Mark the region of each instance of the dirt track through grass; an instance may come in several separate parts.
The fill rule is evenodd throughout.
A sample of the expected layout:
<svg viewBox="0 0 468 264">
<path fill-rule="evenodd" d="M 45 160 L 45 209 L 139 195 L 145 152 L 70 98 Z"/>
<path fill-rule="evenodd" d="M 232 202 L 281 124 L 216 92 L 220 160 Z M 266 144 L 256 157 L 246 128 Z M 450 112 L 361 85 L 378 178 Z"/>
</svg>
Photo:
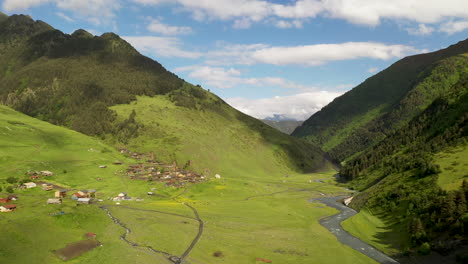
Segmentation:
<svg viewBox="0 0 468 264">
<path fill-rule="evenodd" d="M 192 210 L 195 216 L 196 217 L 191 217 L 183 215 L 155 210 L 137 208 L 126 206 L 119 206 L 126 209 L 141 211 L 152 212 L 163 214 L 176 216 L 188 219 L 196 220 L 199 224 L 198 233 L 184 252 L 181 256 L 176 256 L 164 251 L 154 249 L 150 246 L 139 245 L 139 244 L 131 241 L 126 238 L 128 234 L 132 232 L 130 228 L 129 228 L 124 224 L 117 218 L 111 214 L 107 206 L 101 206 L 100 208 L 105 211 L 110 218 L 118 225 L 125 229 L 125 233 L 121 235 L 121 239 L 131 246 L 136 247 L 144 247 L 154 253 L 163 254 L 167 259 L 175 264 L 179 264 L 183 263 L 185 258 L 189 255 L 198 242 L 202 235 L 204 230 L 204 223 L 200 217 L 197 210 L 189 204 L 183 203 L 186 206 Z"/>
</svg>

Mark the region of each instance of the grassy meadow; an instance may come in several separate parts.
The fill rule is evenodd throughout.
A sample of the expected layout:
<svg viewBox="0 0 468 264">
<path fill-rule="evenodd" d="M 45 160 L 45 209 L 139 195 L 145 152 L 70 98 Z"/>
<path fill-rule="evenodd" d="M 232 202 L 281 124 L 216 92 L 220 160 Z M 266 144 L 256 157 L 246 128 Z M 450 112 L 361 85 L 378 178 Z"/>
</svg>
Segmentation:
<svg viewBox="0 0 468 264">
<path fill-rule="evenodd" d="M 139 151 L 158 151 L 156 156 L 163 159 L 173 157 L 179 161 L 194 159 L 194 169 L 203 171 L 209 164 L 210 176 L 219 172 L 221 179 L 211 178 L 205 182 L 179 189 L 153 182 L 135 181 L 114 173 L 126 167 L 111 164 L 116 161 L 135 162 L 101 141 L 61 127 L 37 120 L 2 106 L 0 110 L 0 176 L 1 196 L 7 196 L 6 187 L 18 185 L 6 182 L 9 177 L 25 179 L 27 170 L 50 170 L 56 174 L 44 180 L 69 189 L 97 189 L 97 198 L 105 201 L 79 206 L 67 196 L 62 205 L 47 205 L 46 200 L 53 197 L 53 191 L 46 192 L 39 187 L 25 190 L 13 189 L 20 199 L 14 202 L 19 208 L 13 212 L 0 214 L 0 242 L 1 246 L 0 263 L 62 263 L 52 252 L 82 239 L 85 232 L 94 232 L 102 245 L 66 263 L 170 263 L 163 255 L 150 252 L 147 246 L 179 256 L 184 252 L 198 231 L 198 225 L 193 212 L 184 203 L 195 207 L 204 223 L 203 235 L 185 260 L 189 263 L 255 263 L 255 258 L 264 258 L 279 263 L 376 263 L 365 256 L 338 242 L 335 237 L 317 222 L 320 218 L 337 212 L 318 203 L 312 203 L 307 200 L 325 194 L 343 193 L 343 189 L 334 185 L 332 169 L 326 165 L 323 172 L 305 174 L 294 172 L 278 162 L 278 152 L 267 143 L 259 144 L 260 137 L 248 137 L 239 132 L 250 130 L 233 126 L 226 132 L 217 127 L 207 127 L 205 131 L 185 130 L 177 120 L 158 118 L 159 126 L 166 127 L 164 136 L 151 140 L 146 133 L 129 144 L 142 146 Z M 137 118 L 144 121 L 145 115 L 156 114 L 163 116 L 169 111 L 183 111 L 160 98 L 153 99 L 158 103 L 152 105 L 149 98 L 143 98 L 136 103 L 156 113 L 145 112 L 137 108 Z M 130 230 L 127 240 L 140 245 L 134 247 L 119 238 L 126 230 L 113 222 L 99 206 L 104 206 Z M 122 201 L 120 207 L 107 199 L 124 190 L 131 196 L 143 198 L 143 201 Z M 224 132 L 238 138 L 237 149 L 222 141 Z M 198 143 L 193 138 L 199 133 L 208 133 Z M 115 107 L 125 115 L 128 105 Z M 158 130 L 149 124 L 144 125 L 149 132 Z M 225 149 L 215 148 L 214 139 Z M 154 190 L 155 196 L 145 195 L 150 190 Z M 218 251 L 223 254 L 219 258 L 212 255 Z M 208 115 L 202 118 L 222 118 Z M 171 142 L 170 135 L 178 135 Z M 62 211 L 64 215 L 50 215 Z M 98 165 L 108 165 L 104 170 Z"/>
<path fill-rule="evenodd" d="M 466 145 L 462 145 L 455 148 L 452 148 L 445 151 L 437 154 L 435 157 L 436 164 L 440 166 L 441 171 L 438 176 L 438 182 L 439 186 L 445 190 L 453 190 L 458 189 L 461 185 L 464 179 L 468 180 L 468 148 Z"/>
</svg>

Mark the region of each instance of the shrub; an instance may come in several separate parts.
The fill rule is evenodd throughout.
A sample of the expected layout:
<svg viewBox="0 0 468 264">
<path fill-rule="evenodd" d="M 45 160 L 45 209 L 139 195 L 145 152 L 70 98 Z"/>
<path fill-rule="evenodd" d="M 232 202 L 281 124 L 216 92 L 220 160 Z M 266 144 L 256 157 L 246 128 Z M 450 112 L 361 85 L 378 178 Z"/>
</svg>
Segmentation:
<svg viewBox="0 0 468 264">
<path fill-rule="evenodd" d="M 213 253 L 213 256 L 216 257 L 221 258 L 219 257 L 224 257 L 223 252 L 219 251 L 217 251 Z"/>
<path fill-rule="evenodd" d="M 424 242 L 426 243 L 423 243 L 420 247 L 418 252 L 422 255 L 426 255 L 430 254 L 431 250 L 431 247 L 429 243 L 428 242 Z"/>
<path fill-rule="evenodd" d="M 13 177 L 8 177 L 6 180 L 8 183 L 13 184 L 17 182 L 19 180 L 17 178 Z"/>
<path fill-rule="evenodd" d="M 14 191 L 13 187 L 12 186 L 8 186 L 6 189 L 7 192 L 9 193 L 13 193 Z"/>
</svg>

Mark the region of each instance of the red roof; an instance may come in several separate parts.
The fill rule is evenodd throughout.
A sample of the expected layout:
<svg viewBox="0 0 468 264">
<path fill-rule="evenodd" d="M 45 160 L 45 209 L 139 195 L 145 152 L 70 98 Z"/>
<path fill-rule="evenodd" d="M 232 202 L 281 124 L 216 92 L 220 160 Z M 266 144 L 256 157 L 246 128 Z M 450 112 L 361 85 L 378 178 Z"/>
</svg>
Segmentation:
<svg viewBox="0 0 468 264">
<path fill-rule="evenodd" d="M 96 236 L 96 234 L 91 232 L 89 232 L 85 234 L 85 237 L 90 238 L 95 238 Z"/>
<path fill-rule="evenodd" d="M 262 261 L 268 263 L 272 263 L 272 261 L 270 260 L 265 259 L 261 258 L 257 258 L 256 261 Z"/>
<path fill-rule="evenodd" d="M 0 203 L 7 203 L 11 200 L 10 199 L 6 198 L 0 198 Z"/>
<path fill-rule="evenodd" d="M 83 198 L 87 196 L 84 196 L 77 192 L 78 193 L 75 193 L 71 196 L 74 196 L 78 198 Z"/>
<path fill-rule="evenodd" d="M 9 204 L 2 206 L 7 209 L 15 209 L 16 207 L 16 205 L 12 204 Z"/>
</svg>

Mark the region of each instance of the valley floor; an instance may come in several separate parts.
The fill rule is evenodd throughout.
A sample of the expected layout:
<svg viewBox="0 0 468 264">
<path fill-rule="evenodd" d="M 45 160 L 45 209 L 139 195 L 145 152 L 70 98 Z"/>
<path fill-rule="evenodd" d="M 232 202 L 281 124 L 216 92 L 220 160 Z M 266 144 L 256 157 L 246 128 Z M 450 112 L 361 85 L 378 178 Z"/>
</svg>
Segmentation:
<svg viewBox="0 0 468 264">
<path fill-rule="evenodd" d="M 91 231 L 97 234 L 97 238 L 103 245 L 67 262 L 72 263 L 127 263 L 132 258 L 139 263 L 254 263 L 260 258 L 277 263 L 369 263 L 376 263 L 362 254 L 342 244 L 327 230 L 318 223 L 320 218 L 334 214 L 335 210 L 317 203 L 308 203 L 309 198 L 342 193 L 343 189 L 332 185 L 332 173 L 322 174 L 289 176 L 285 182 L 247 182 L 230 179 L 214 180 L 179 190 L 172 188 L 173 193 L 167 197 L 165 188 L 158 188 L 153 197 L 144 197 L 144 202 L 125 201 L 118 205 L 108 200 L 89 205 L 76 206 L 75 202 L 65 198 L 63 205 L 48 205 L 44 202 L 50 193 L 37 189 L 18 191 L 17 211 L 2 215 L 0 244 L 4 245 L 4 252 L 0 257 L 1 263 L 31 263 L 34 259 L 40 263 L 61 263 L 50 251 L 63 247 L 67 244 L 79 240 L 85 231 Z M 263 189 L 246 187 L 248 194 L 241 190 L 241 184 L 245 186 L 254 185 L 264 185 Z M 50 216 L 55 211 L 64 211 L 64 215 Z M 28 247 L 30 254 L 18 254 Z M 32 247 L 37 244 L 42 246 Z"/>
</svg>

